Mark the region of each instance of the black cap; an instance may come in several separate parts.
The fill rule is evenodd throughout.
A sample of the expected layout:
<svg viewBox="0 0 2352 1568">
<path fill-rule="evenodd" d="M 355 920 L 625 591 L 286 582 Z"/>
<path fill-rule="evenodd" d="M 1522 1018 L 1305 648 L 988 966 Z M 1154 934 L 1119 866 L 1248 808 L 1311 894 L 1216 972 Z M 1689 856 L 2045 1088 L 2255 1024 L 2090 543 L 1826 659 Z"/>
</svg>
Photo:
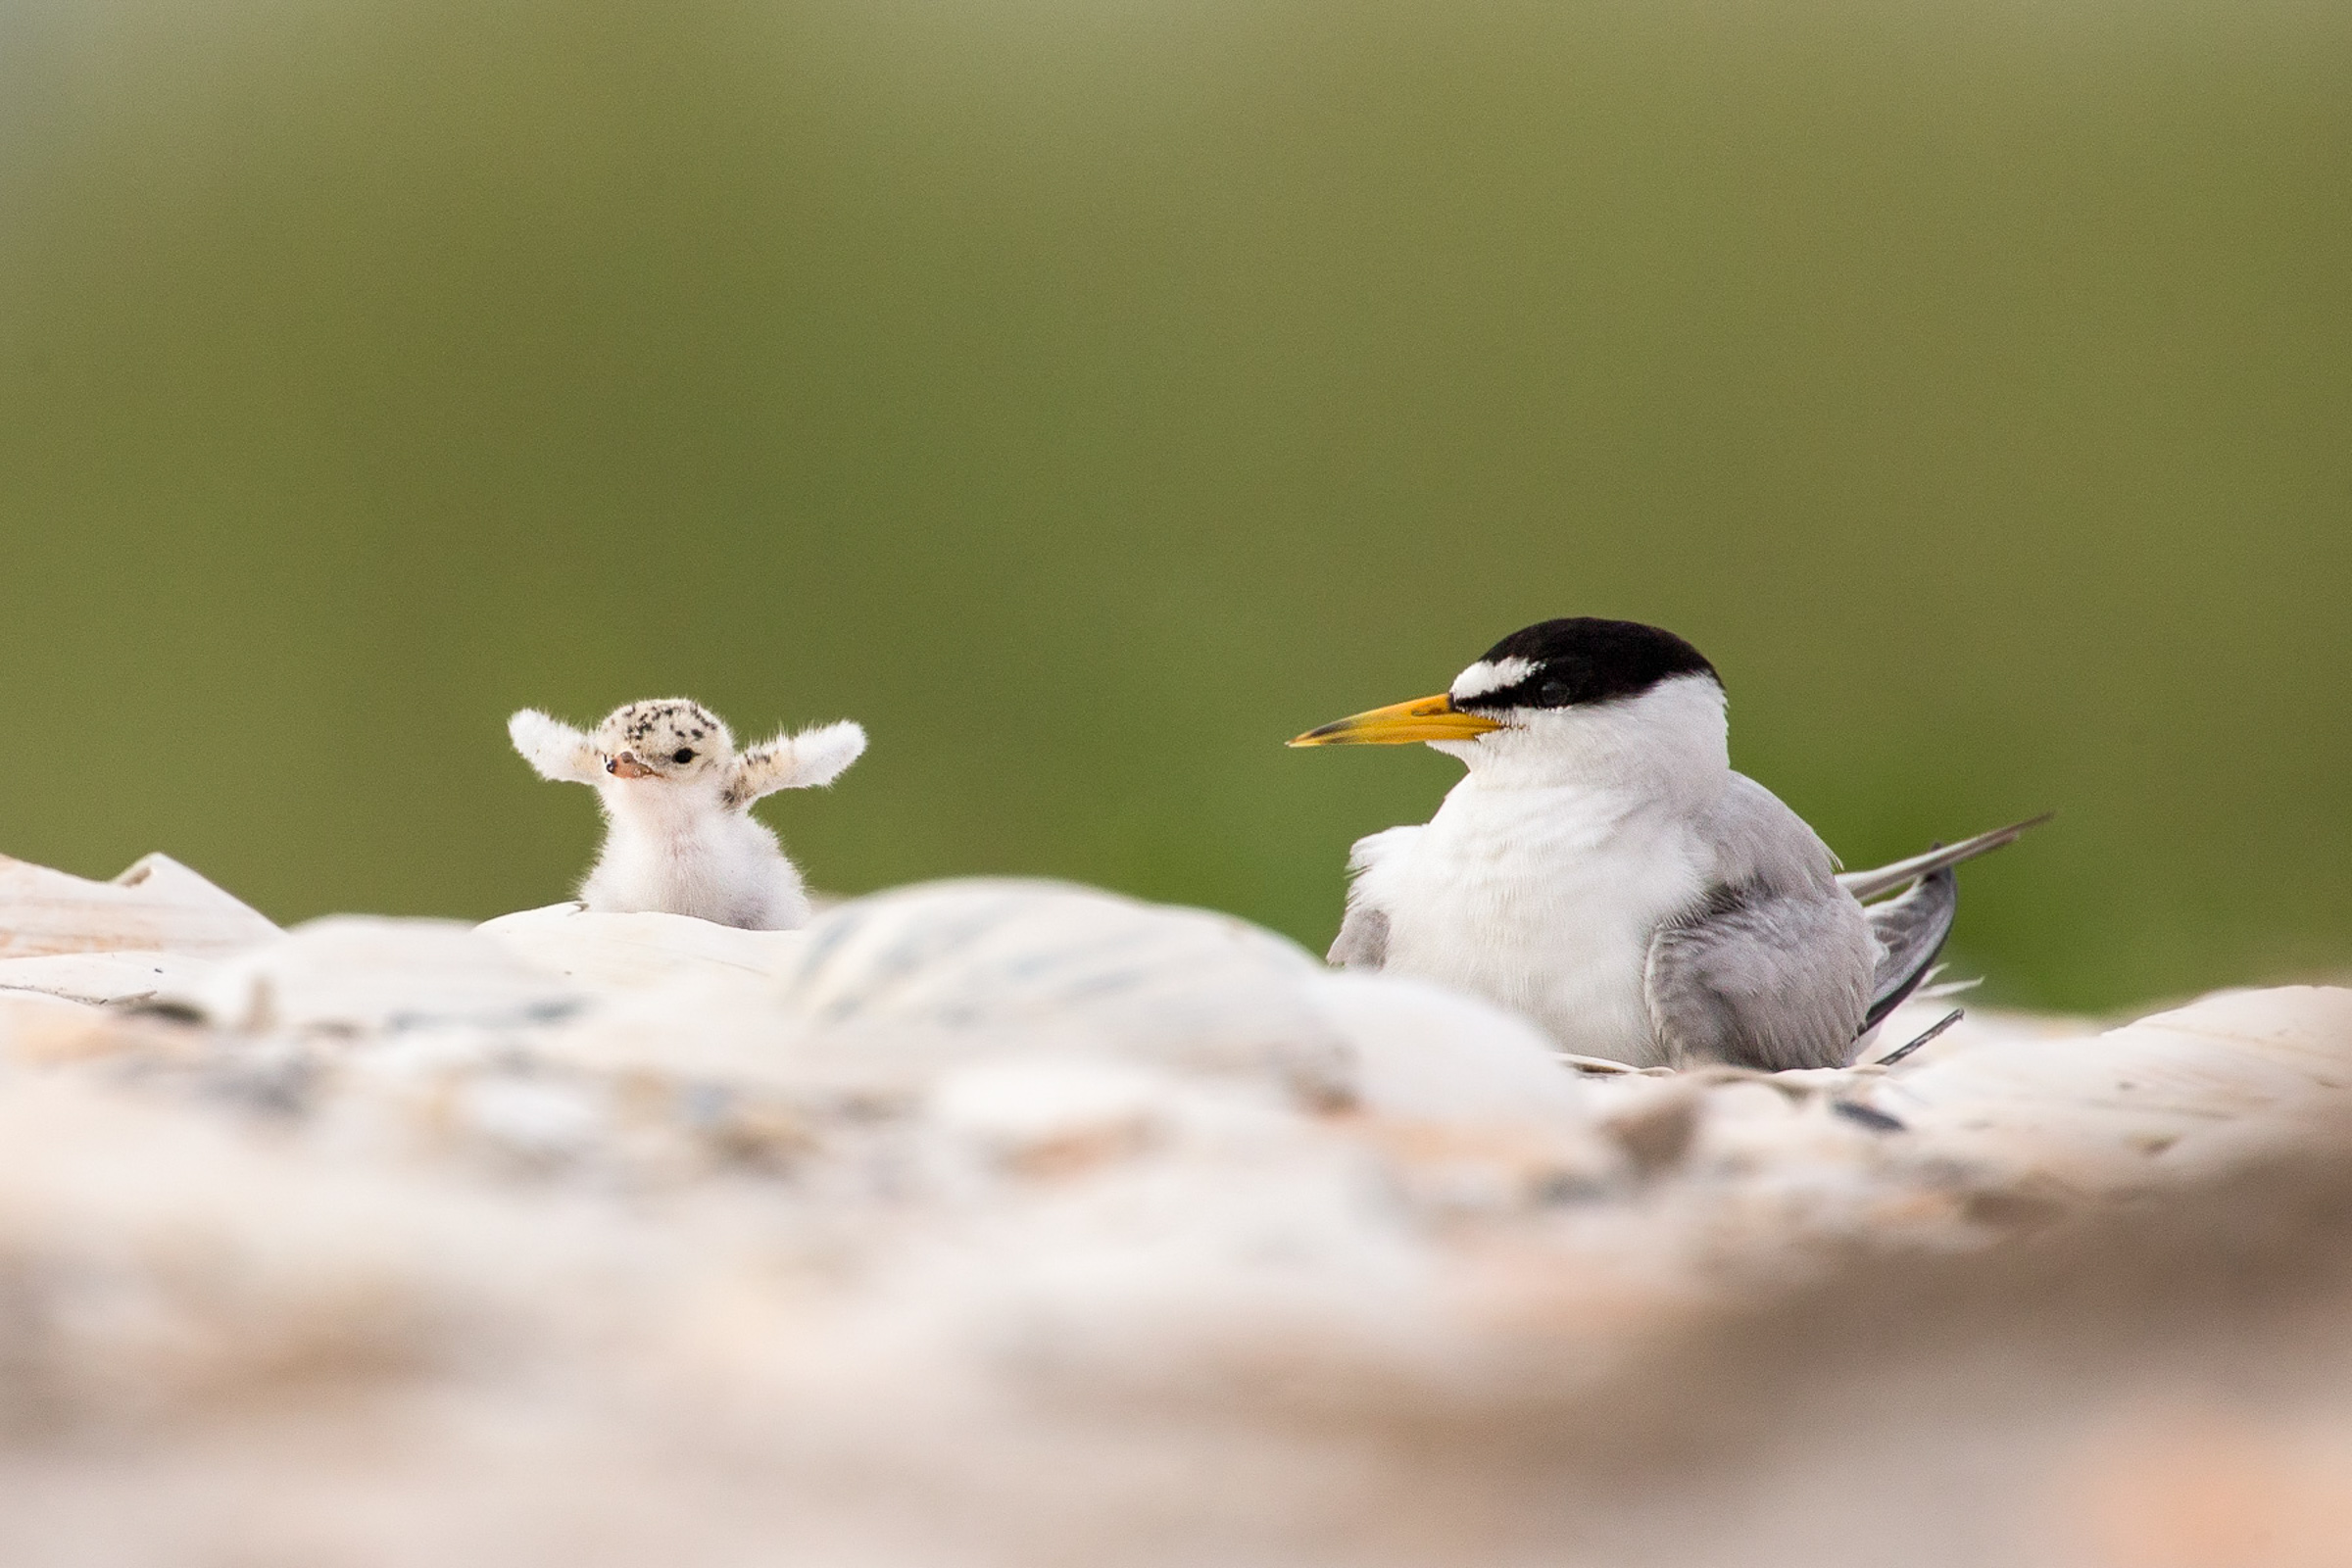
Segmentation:
<svg viewBox="0 0 2352 1568">
<path fill-rule="evenodd" d="M 1702 675 L 1721 684 L 1712 664 L 1690 644 L 1664 629 L 1641 623 L 1586 617 L 1546 620 L 1514 632 L 1484 654 L 1482 662 L 1498 663 L 1507 660 L 1524 661 L 1532 667 L 1512 683 L 1458 700 L 1454 706 L 1471 710 L 1593 706 L 1636 697 L 1666 680 L 1684 675 Z"/>
</svg>

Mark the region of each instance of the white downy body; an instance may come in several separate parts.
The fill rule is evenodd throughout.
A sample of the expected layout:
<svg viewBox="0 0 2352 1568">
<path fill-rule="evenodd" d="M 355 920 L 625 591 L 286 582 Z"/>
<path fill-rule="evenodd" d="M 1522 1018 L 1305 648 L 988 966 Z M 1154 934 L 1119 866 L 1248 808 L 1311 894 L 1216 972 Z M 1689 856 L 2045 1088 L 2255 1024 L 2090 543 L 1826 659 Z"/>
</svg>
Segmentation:
<svg viewBox="0 0 2352 1568">
<path fill-rule="evenodd" d="M 659 911 L 690 915 L 744 929 L 790 930 L 807 924 L 810 911 L 802 874 L 782 850 L 775 834 L 744 808 L 729 808 L 717 781 L 608 777 L 596 786 L 609 828 L 601 854 L 578 891 L 582 903 L 592 910 L 617 912 Z"/>
<path fill-rule="evenodd" d="M 605 845 L 579 892 L 586 908 L 603 913 L 666 912 L 748 929 L 788 930 L 807 924 L 810 911 L 803 880 L 771 831 L 749 814 L 754 802 L 775 791 L 827 785 L 861 755 L 867 740 L 861 727 L 848 720 L 777 737 L 737 754 L 726 725 L 687 698 L 626 704 L 588 735 L 531 709 L 513 714 L 508 729 L 518 752 L 544 778 L 594 785 L 609 825 Z"/>
</svg>

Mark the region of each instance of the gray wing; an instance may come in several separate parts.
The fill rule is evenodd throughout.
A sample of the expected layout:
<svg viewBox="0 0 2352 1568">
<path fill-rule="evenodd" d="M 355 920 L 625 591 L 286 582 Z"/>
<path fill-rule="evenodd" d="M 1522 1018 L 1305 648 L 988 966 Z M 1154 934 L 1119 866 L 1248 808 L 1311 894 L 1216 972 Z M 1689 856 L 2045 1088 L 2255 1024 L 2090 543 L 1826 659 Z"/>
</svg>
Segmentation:
<svg viewBox="0 0 2352 1568">
<path fill-rule="evenodd" d="M 1419 824 L 1396 826 L 1364 837 L 1352 845 L 1348 863 L 1351 876 L 1343 925 L 1326 957 L 1330 964 L 1348 968 L 1379 969 L 1385 964 L 1390 933 L 1390 916 L 1383 903 L 1383 865 L 1394 866 L 1409 850 L 1423 829 Z"/>
<path fill-rule="evenodd" d="M 1849 1062 L 1872 993 L 1877 948 L 1861 906 L 1838 885 L 1835 858 L 1808 825 L 1765 787 L 1736 773 L 1729 787 L 1698 829 L 1714 857 L 1713 889 L 1701 902 L 1652 934 L 1644 976 L 1645 1000 L 1661 1054 L 1670 1064 L 1724 1062 L 1769 1069 L 1845 1064 Z"/>
<path fill-rule="evenodd" d="M 1752 883 L 1718 889 L 1692 913 L 1662 925 L 1650 940 L 1643 986 L 1652 1029 L 1668 1062 L 1676 1067 L 1718 1061 L 1768 1070 L 1847 1065 L 1871 1000 L 1874 944 L 1861 906 L 1835 887 L 1777 891 Z"/>
<path fill-rule="evenodd" d="M 1956 874 L 1950 865 L 1936 869 L 1898 897 L 1866 907 L 1865 913 L 1879 949 L 1870 1003 L 1863 1029 L 1874 1028 L 1925 980 L 1955 922 L 1957 906 Z"/>
<path fill-rule="evenodd" d="M 1390 921 L 1386 911 L 1358 905 L 1349 907 L 1335 941 L 1327 955 L 1327 963 L 1344 968 L 1380 969 L 1385 962 Z"/>
</svg>

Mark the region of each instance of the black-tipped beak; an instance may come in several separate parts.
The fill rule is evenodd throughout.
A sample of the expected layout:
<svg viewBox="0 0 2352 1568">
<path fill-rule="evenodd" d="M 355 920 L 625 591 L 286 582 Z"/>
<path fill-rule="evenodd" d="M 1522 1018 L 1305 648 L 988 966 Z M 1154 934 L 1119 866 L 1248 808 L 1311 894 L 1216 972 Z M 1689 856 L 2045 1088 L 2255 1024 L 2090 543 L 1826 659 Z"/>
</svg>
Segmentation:
<svg viewBox="0 0 2352 1568">
<path fill-rule="evenodd" d="M 655 770 L 638 760 L 632 752 L 625 751 L 606 761 L 607 773 L 625 779 L 633 779 L 652 776 Z"/>
<path fill-rule="evenodd" d="M 1293 747 L 1339 745 L 1389 744 L 1467 739 L 1503 727 L 1498 721 L 1455 708 L 1448 694 L 1443 694 L 1403 703 L 1340 719 L 1294 738 L 1286 744 Z"/>
</svg>

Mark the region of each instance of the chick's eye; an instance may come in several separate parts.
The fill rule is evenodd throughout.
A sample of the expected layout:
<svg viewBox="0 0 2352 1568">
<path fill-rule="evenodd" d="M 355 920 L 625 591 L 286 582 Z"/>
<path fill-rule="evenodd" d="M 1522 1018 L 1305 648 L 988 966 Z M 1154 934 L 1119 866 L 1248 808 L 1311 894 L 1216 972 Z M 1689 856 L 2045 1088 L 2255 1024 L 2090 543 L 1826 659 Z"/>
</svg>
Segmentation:
<svg viewBox="0 0 2352 1568">
<path fill-rule="evenodd" d="M 696 754 L 691 748 L 682 748 L 673 754 L 671 760 L 678 764 L 684 764 L 692 760 Z"/>
</svg>

